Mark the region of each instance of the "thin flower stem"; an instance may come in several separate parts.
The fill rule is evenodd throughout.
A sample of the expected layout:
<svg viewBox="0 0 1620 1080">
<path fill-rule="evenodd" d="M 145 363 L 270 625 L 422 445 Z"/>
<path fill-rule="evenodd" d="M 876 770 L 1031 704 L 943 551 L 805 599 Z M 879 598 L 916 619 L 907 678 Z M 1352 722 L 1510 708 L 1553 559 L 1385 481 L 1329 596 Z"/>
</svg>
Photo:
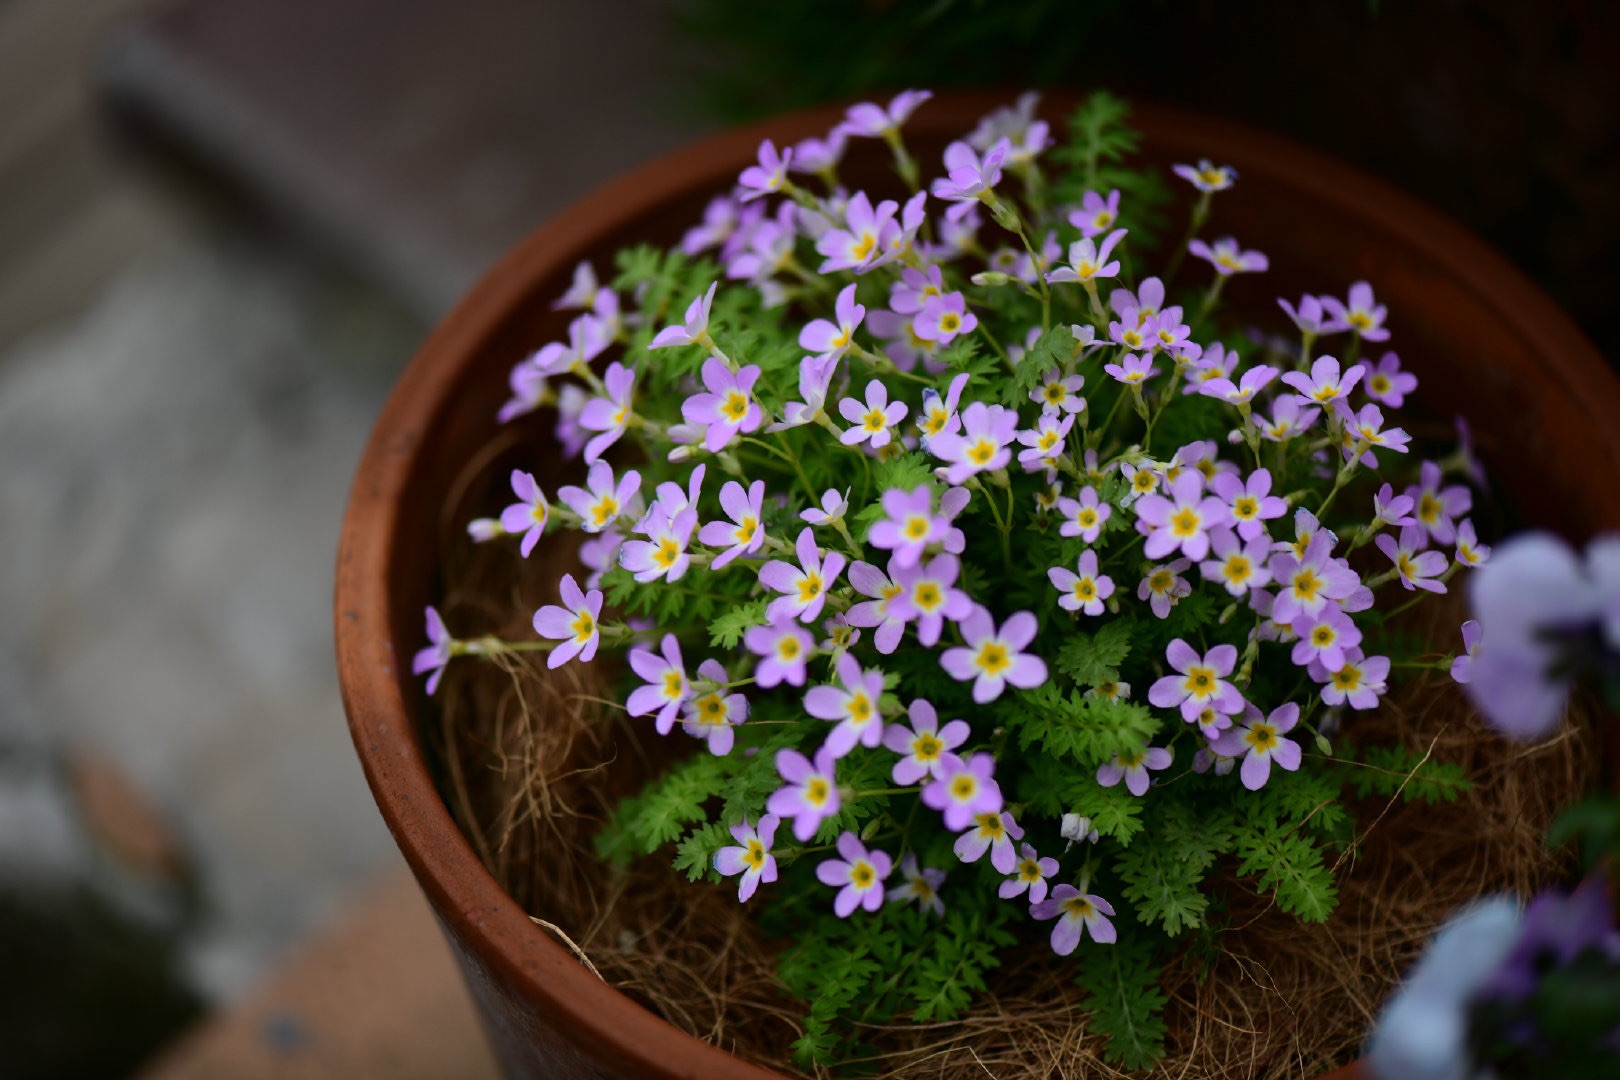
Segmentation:
<svg viewBox="0 0 1620 1080">
<path fill-rule="evenodd" d="M 792 453 L 787 443 L 785 433 L 778 431 L 775 435 L 776 439 L 781 446 L 781 456 L 791 463 L 808 498 L 814 503 L 817 499 L 817 495 L 797 456 Z"/>
</svg>

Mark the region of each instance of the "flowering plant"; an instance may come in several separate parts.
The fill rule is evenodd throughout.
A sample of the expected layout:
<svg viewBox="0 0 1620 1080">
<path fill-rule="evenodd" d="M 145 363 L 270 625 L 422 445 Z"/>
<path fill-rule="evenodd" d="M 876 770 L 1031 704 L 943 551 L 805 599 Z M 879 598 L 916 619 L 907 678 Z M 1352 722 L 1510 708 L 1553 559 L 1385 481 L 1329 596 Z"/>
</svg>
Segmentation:
<svg viewBox="0 0 1620 1080">
<path fill-rule="evenodd" d="M 1334 871 L 1357 844 L 1344 793 L 1453 798 L 1467 783 L 1458 767 L 1401 747 L 1334 746 L 1338 726 L 1379 704 L 1399 668 L 1436 667 L 1389 620 L 1490 555 L 1468 518 L 1479 470 L 1468 449 L 1413 465 L 1412 440 L 1393 418 L 1417 383 L 1393 351 L 1363 361 L 1362 350 L 1391 336 L 1370 284 L 1280 303 L 1299 338 L 1251 340 L 1216 323 L 1225 291 L 1268 263 L 1233 237 L 1202 238 L 1217 196 L 1239 178 L 1207 160 L 1175 170 L 1197 193 L 1187 231 L 1157 275 L 1148 271 L 1164 183 L 1121 164 L 1136 147 L 1117 100 L 1094 96 L 1059 145 L 1028 95 L 945 150 L 943 174 L 925 186 L 901 130 L 928 93 L 908 92 L 885 104 L 860 104 L 827 136 L 780 148 L 769 142 L 675 250 L 630 249 L 607 286 L 586 263 L 558 305 L 581 310 L 566 341 L 548 344 L 514 367 L 503 422 L 555 405 L 557 442 L 586 466 L 582 482 L 554 489 L 515 470 L 509 507 L 468 525 L 475 540 L 514 539 L 525 558 L 552 528 L 583 532 L 581 581 L 569 573 L 532 621 L 539 640 L 457 639 L 434 610 L 415 667 L 433 686 L 454 656 L 537 651 L 551 668 L 622 651 L 628 670 L 617 701 L 661 736 L 680 729 L 704 744 L 621 805 L 597 849 L 620 862 L 674 846 L 674 865 L 694 879 L 730 880 L 766 923 L 799 938 L 781 960 L 782 981 L 812 1003 L 797 1053 L 808 1064 L 853 1053 L 848 1017 L 937 1019 L 959 1014 L 1027 925 L 1072 961 L 1117 1059 L 1132 1067 L 1154 1060 L 1163 1032 L 1155 968 L 1167 943 L 1209 927 L 1228 889 L 1257 888 L 1302 921 L 1326 920 L 1335 905 Z M 903 201 L 841 187 L 837 168 L 849 140 L 881 139 L 909 193 Z M 1204 262 L 1191 289 L 1177 283 L 1185 253 Z"/>
</svg>

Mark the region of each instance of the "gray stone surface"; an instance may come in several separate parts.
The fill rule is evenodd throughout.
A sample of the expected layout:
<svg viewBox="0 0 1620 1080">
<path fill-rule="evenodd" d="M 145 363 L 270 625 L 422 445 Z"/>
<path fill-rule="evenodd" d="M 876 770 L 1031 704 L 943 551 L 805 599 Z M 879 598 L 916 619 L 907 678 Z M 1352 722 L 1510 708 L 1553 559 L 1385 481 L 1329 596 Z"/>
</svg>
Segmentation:
<svg viewBox="0 0 1620 1080">
<path fill-rule="evenodd" d="M 168 251 L 125 272 L 76 321 L 20 344 L 0 359 L 0 654 L 0 747 L 89 747 L 119 764 L 177 828 L 202 889 L 203 916 L 184 937 L 184 964 L 198 987 L 216 999 L 238 995 L 291 939 L 328 913 L 356 882 L 395 857 L 351 750 L 338 697 L 330 641 L 330 588 L 338 526 L 350 476 L 372 419 L 421 329 L 363 292 L 318 278 L 249 246 L 214 239 Z M 0 877 L 71 873 L 84 851 L 49 800 L 37 793 L 20 796 L 37 814 L 0 812 Z"/>
</svg>

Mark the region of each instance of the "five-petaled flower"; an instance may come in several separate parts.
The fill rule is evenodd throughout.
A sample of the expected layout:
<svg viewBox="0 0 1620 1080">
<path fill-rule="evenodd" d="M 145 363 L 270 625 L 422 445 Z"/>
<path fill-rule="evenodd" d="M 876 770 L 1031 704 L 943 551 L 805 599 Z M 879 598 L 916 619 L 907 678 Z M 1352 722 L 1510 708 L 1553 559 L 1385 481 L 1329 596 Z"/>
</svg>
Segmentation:
<svg viewBox="0 0 1620 1080">
<path fill-rule="evenodd" d="M 1098 561 L 1094 551 L 1088 547 L 1078 558 L 1077 573 L 1064 567 L 1053 567 L 1048 570 L 1049 581 L 1061 594 L 1058 603 L 1061 608 L 1071 611 L 1081 611 L 1090 616 L 1101 615 L 1105 609 L 1104 603 L 1114 592 L 1115 587 L 1111 577 L 1098 573 Z"/>
<path fill-rule="evenodd" d="M 784 612 L 808 623 L 814 621 L 823 608 L 827 592 L 846 564 L 846 557 L 836 552 L 829 552 L 823 556 L 817 548 L 812 528 L 807 525 L 799 534 L 794 548 L 800 565 L 778 560 L 769 561 L 760 571 L 759 582 L 780 595 L 767 607 L 767 617 L 773 619 Z"/>
<path fill-rule="evenodd" d="M 691 564 L 691 556 L 687 548 L 697 523 L 697 511 L 690 506 L 671 514 L 666 504 L 660 501 L 649 510 L 635 530 L 648 539 L 626 541 L 618 551 L 619 564 L 631 573 L 639 583 L 647 583 L 661 578 L 671 583 L 682 577 Z"/>
<path fill-rule="evenodd" d="M 944 905 L 939 895 L 939 889 L 946 877 L 946 871 L 938 868 L 918 868 L 915 852 L 908 852 L 902 858 L 898 868 L 904 883 L 890 888 L 887 893 L 887 900 L 892 903 L 915 900 L 921 910 L 938 916 L 944 914 Z"/>
<path fill-rule="evenodd" d="M 1038 657 L 1021 651 L 1034 639 L 1037 629 L 1036 617 L 1029 612 L 1019 611 L 1009 616 L 998 632 L 990 612 L 982 606 L 976 606 L 959 625 L 965 646 L 946 650 L 941 656 L 940 663 L 952 677 L 960 681 L 974 680 L 973 699 L 981 704 L 997 699 L 1007 684 L 1027 690 L 1046 682 L 1048 673 L 1045 663 Z"/>
<path fill-rule="evenodd" d="M 1046 898 L 1049 886 L 1047 880 L 1058 872 L 1059 866 L 1058 860 L 1050 857 L 1041 858 L 1033 846 L 1026 842 L 1021 844 L 1020 855 L 1012 875 L 1001 883 L 997 894 L 1003 899 L 1010 899 L 1027 893 L 1030 904 L 1038 904 Z"/>
<path fill-rule="evenodd" d="M 902 401 L 889 402 L 889 390 L 881 380 L 873 379 L 868 382 L 864 402 L 854 398 L 843 398 L 839 404 L 839 412 L 852 425 L 839 436 L 844 445 L 854 445 L 868 441 L 874 450 L 887 446 L 893 437 L 891 428 L 900 423 L 909 411 L 909 407 Z"/>
<path fill-rule="evenodd" d="M 1169 767 L 1174 757 L 1168 748 L 1151 747 L 1142 752 L 1129 752 L 1112 756 L 1109 761 L 1098 768 L 1095 779 L 1101 786 L 1110 787 L 1117 785 L 1123 779 L 1131 795 L 1143 796 L 1152 782 L 1148 770 L 1158 771 Z"/>
<path fill-rule="evenodd" d="M 661 655 L 643 647 L 633 648 L 627 656 L 631 668 L 646 684 L 633 690 L 626 704 L 628 716 L 641 716 L 656 711 L 655 725 L 658 733 L 666 735 L 672 730 L 678 711 L 689 695 L 690 689 L 678 640 L 674 634 L 665 634 L 661 642 Z"/>
<path fill-rule="evenodd" d="M 1161 619 L 1167 618 L 1172 607 L 1183 597 L 1191 594 L 1191 585 L 1179 575 L 1191 566 L 1191 559 L 1181 558 L 1167 564 L 1152 567 L 1143 578 L 1137 592 L 1138 599 L 1148 601 L 1155 616 Z"/>
<path fill-rule="evenodd" d="M 1069 215 L 1069 223 L 1079 229 L 1083 238 L 1092 238 L 1110 229 L 1118 218 L 1120 195 L 1119 189 L 1114 188 L 1105 199 L 1098 192 L 1089 190 L 1084 193 L 1080 208 Z"/>
<path fill-rule="evenodd" d="M 961 431 L 936 434 L 928 441 L 928 449 L 936 457 L 948 463 L 944 476 L 950 484 L 959 485 L 975 474 L 1004 468 L 1012 458 L 1008 446 L 1016 437 L 1018 418 L 1016 411 L 997 405 L 989 405 L 976 400 L 960 413 Z"/>
<path fill-rule="evenodd" d="M 1228 715 L 1240 712 L 1244 705 L 1242 695 L 1225 677 L 1232 674 L 1237 660 L 1237 649 L 1231 644 L 1220 644 L 1212 647 L 1201 657 L 1184 639 L 1176 638 L 1166 648 L 1166 658 L 1178 674 L 1165 676 L 1155 681 L 1148 693 L 1149 702 L 1160 708 L 1179 707 L 1183 719 L 1189 722 L 1197 721 L 1201 710 L 1207 706 Z"/>
<path fill-rule="evenodd" d="M 1173 172 L 1190 183 L 1200 192 L 1211 193 L 1231 188 L 1237 177 L 1236 170 L 1229 166 L 1216 166 L 1208 159 L 1201 158 L 1196 167 L 1183 164 L 1173 165 Z"/>
<path fill-rule="evenodd" d="M 1209 749 L 1218 755 L 1235 759 L 1241 757 L 1240 779 L 1246 788 L 1256 791 L 1267 783 L 1273 763 L 1286 771 L 1295 771 L 1300 767 L 1302 756 L 1299 744 L 1283 736 L 1294 728 L 1299 718 L 1299 705 L 1289 701 L 1263 718 L 1258 708 L 1250 704 L 1238 719 L 1236 724 L 1211 743 Z"/>
<path fill-rule="evenodd" d="M 864 319 L 867 310 L 855 300 L 856 286 L 852 284 L 845 287 L 838 295 L 835 306 L 836 321 L 816 319 L 805 326 L 798 337 L 800 346 L 812 353 L 825 357 L 842 357 L 852 345 L 855 331 Z"/>
<path fill-rule="evenodd" d="M 923 804 L 942 812 L 945 827 L 953 831 L 965 829 L 981 815 L 998 813 L 1003 807 L 1002 792 L 993 777 L 995 762 L 990 753 L 975 753 L 967 761 L 954 754 L 945 755 L 937 774 L 923 789 L 920 796 Z"/>
<path fill-rule="evenodd" d="M 1056 502 L 1056 508 L 1063 518 L 1059 531 L 1060 536 L 1078 536 L 1088 544 L 1095 543 L 1103 526 L 1109 519 L 1112 513 L 1112 506 L 1100 500 L 1094 487 L 1087 485 L 1080 490 L 1077 498 L 1059 497 Z"/>
<path fill-rule="evenodd" d="M 695 689 L 703 691 L 689 698 L 686 704 L 683 727 L 687 734 L 704 739 L 713 755 L 724 756 L 733 748 L 735 737 L 733 727 L 745 721 L 749 711 L 748 699 L 741 693 L 728 693 L 731 678 L 715 659 L 708 659 L 698 666 L 698 675 L 701 681 Z"/>
<path fill-rule="evenodd" d="M 1023 838 L 1024 831 L 1009 813 L 1004 811 L 997 813 L 982 813 L 975 817 L 970 828 L 958 836 L 952 850 L 963 863 L 975 862 L 988 851 L 991 864 L 996 870 L 1004 874 L 1011 873 L 1016 863 L 1017 854 L 1014 842 Z"/>
<path fill-rule="evenodd" d="M 1188 246 L 1188 253 L 1210 262 L 1218 274 L 1224 277 L 1243 272 L 1265 272 L 1269 267 L 1269 261 L 1266 255 L 1258 251 L 1243 251 L 1234 237 L 1220 238 L 1212 247 L 1199 239 L 1192 240 Z"/>
<path fill-rule="evenodd" d="M 687 308 L 682 322 L 664 327 L 655 336 L 649 344 L 648 349 L 657 349 L 692 344 L 708 344 L 710 339 L 708 329 L 713 299 L 718 285 L 718 281 L 711 284 L 703 295 L 692 300 Z"/>
<path fill-rule="evenodd" d="M 455 640 L 449 633 L 441 617 L 434 607 L 428 605 L 425 609 L 426 633 L 430 644 L 416 653 L 413 659 L 412 670 L 415 675 L 429 674 L 425 692 L 431 696 L 436 690 L 444 671 L 453 655 Z"/>
<path fill-rule="evenodd" d="M 836 669 L 839 683 L 814 686 L 805 694 L 804 710 L 815 718 L 836 722 L 836 727 L 826 736 L 825 747 L 835 758 L 846 756 L 856 745 L 876 747 L 883 738 L 883 723 L 880 706 L 883 689 L 883 672 L 877 669 L 864 670 L 856 659 L 847 652 L 839 657 Z"/>
<path fill-rule="evenodd" d="M 966 142 L 951 142 L 944 151 L 944 162 L 948 175 L 933 181 L 930 191 L 933 196 L 954 204 L 946 210 L 946 218 L 953 221 L 962 217 L 982 199 L 993 198 L 993 189 L 1001 178 L 1003 164 L 1011 148 L 1009 141 L 1003 138 L 990 147 L 981 158 Z"/>
<path fill-rule="evenodd" d="M 603 601 L 603 592 L 593 589 L 587 594 L 580 589 L 572 574 L 565 574 L 560 583 L 560 597 L 564 606 L 546 605 L 537 610 L 533 618 L 534 629 L 540 636 L 561 642 L 552 648 L 547 659 L 547 667 L 553 669 L 577 656 L 584 663 L 593 659 L 600 641 L 599 619 Z"/>
<path fill-rule="evenodd" d="M 883 882 L 892 870 L 892 859 L 882 851 L 869 851 L 854 833 L 846 831 L 839 836 L 835 849 L 842 858 L 824 861 L 817 866 L 817 878 L 825 885 L 841 888 L 834 901 L 834 911 L 841 918 L 846 918 L 859 906 L 870 912 L 882 907 L 885 897 Z"/>
<path fill-rule="evenodd" d="M 1417 526 L 1406 526 L 1401 529 L 1399 541 L 1387 534 L 1381 534 L 1375 538 L 1376 545 L 1393 562 L 1395 571 L 1404 587 L 1409 590 L 1419 589 L 1444 594 L 1447 586 L 1436 578 L 1446 570 L 1449 561 L 1444 553 L 1436 550 L 1425 550 L 1427 537 L 1423 529 Z"/>
<path fill-rule="evenodd" d="M 1117 933 L 1108 916 L 1114 915 L 1114 909 L 1108 901 L 1098 895 L 1083 893 L 1073 885 L 1061 884 L 1054 888 L 1048 898 L 1031 906 L 1031 916 L 1039 920 L 1058 918 L 1050 937 L 1051 947 L 1057 955 L 1069 955 L 1076 949 L 1085 931 L 1089 930 L 1096 943 L 1111 944 L 1117 940 Z"/>
<path fill-rule="evenodd" d="M 581 530 L 588 533 L 599 533 L 614 523 L 620 515 L 630 511 L 640 490 L 640 474 L 634 470 L 628 470 L 616 482 L 611 465 L 599 460 L 591 465 L 587 476 L 586 489 L 571 485 L 558 488 L 557 497 L 579 517 Z"/>
<path fill-rule="evenodd" d="M 744 202 L 763 197 L 783 190 L 787 183 L 786 174 L 792 163 L 794 152 L 791 147 L 779 152 L 771 139 L 764 139 L 758 150 L 758 163 L 744 169 L 737 179 L 742 190 L 738 198 Z"/>
<path fill-rule="evenodd" d="M 746 491 L 740 483 L 730 480 L 722 487 L 719 497 L 722 509 L 729 517 L 730 521 L 715 521 L 704 524 L 698 534 L 700 542 L 711 547 L 724 549 L 713 560 L 711 566 L 717 570 L 742 555 L 752 555 L 762 547 L 765 537 L 763 525 L 763 502 L 765 487 L 763 480 L 754 480 Z"/>
<path fill-rule="evenodd" d="M 1168 497 L 1155 493 L 1142 496 L 1136 501 L 1137 529 L 1147 537 L 1143 552 L 1148 558 L 1157 560 L 1180 550 L 1189 560 L 1202 560 L 1209 551 L 1210 531 L 1231 524 L 1231 508 L 1218 496 L 1205 494 L 1202 473 L 1190 469 L 1181 473 L 1170 485 Z"/>
<path fill-rule="evenodd" d="M 881 502 L 885 516 L 873 524 L 868 539 L 874 547 L 892 551 L 895 566 L 908 568 L 919 563 L 928 545 L 941 543 L 950 527 L 949 519 L 933 511 L 931 489 L 926 483 L 909 492 L 899 488 L 885 489 Z"/>
<path fill-rule="evenodd" d="M 1120 269 L 1120 260 L 1108 260 L 1114 248 L 1126 234 L 1128 230 L 1119 229 L 1111 232 L 1105 237 L 1100 245 L 1090 236 L 1070 244 L 1067 256 L 1067 265 L 1061 266 L 1045 275 L 1048 283 L 1074 282 L 1083 283 L 1117 276 Z"/>
<path fill-rule="evenodd" d="M 917 783 L 926 777 L 939 778 L 943 776 L 944 762 L 951 752 L 964 743 L 971 733 L 969 726 L 963 719 L 953 719 L 941 728 L 934 706 L 923 698 L 913 700 L 908 710 L 910 727 L 900 724 L 890 725 L 883 734 L 883 746 L 901 756 L 892 768 L 892 779 L 897 784 L 908 786 Z"/>
<path fill-rule="evenodd" d="M 718 358 L 711 357 L 703 363 L 701 374 L 707 392 L 695 394 L 682 403 L 682 415 L 688 423 L 702 426 L 705 430 L 703 445 L 711 453 L 720 451 L 739 433 L 751 433 L 759 428 L 762 418 L 762 413 L 751 392 L 762 371 L 757 365 L 748 365 L 734 372 Z"/>
<path fill-rule="evenodd" d="M 767 624 L 749 628 L 744 636 L 744 646 L 759 658 L 755 671 L 756 682 L 762 689 L 769 689 L 783 682 L 796 686 L 803 686 L 807 678 L 806 663 L 814 651 L 814 638 L 798 621 L 786 616 L 780 616 Z"/>
<path fill-rule="evenodd" d="M 714 868 L 724 876 L 740 875 L 738 896 L 739 902 L 746 902 L 754 893 L 760 883 L 771 883 L 777 879 L 777 866 L 775 857 L 770 852 L 780 819 L 776 815 L 766 814 L 760 818 L 757 828 L 750 826 L 746 814 L 740 824 L 731 827 L 731 833 L 738 845 L 721 847 L 714 855 Z"/>
<path fill-rule="evenodd" d="M 632 418 L 632 402 L 635 377 L 634 369 L 615 361 L 609 364 L 602 378 L 608 396 L 588 399 L 579 415 L 578 425 L 585 430 L 599 432 L 585 443 L 583 459 L 588 464 L 594 463 L 627 429 Z"/>
<path fill-rule="evenodd" d="M 1342 302 L 1333 296 L 1321 296 L 1321 302 L 1331 319 L 1325 328 L 1325 332 L 1353 331 L 1368 341 L 1383 341 L 1388 339 L 1389 331 L 1382 326 L 1387 313 L 1385 306 L 1376 303 L 1371 285 L 1364 281 L 1353 283 L 1349 291 L 1348 302 Z"/>
<path fill-rule="evenodd" d="M 521 470 L 513 470 L 510 480 L 512 489 L 519 501 L 506 507 L 500 517 L 501 528 L 510 535 L 522 534 L 520 550 L 523 557 L 528 557 L 544 532 L 549 517 L 550 507 L 543 490 L 539 487 L 532 474 Z"/>
<path fill-rule="evenodd" d="M 767 812 L 792 819 L 794 836 L 801 842 L 807 842 L 815 833 L 821 822 L 840 811 L 841 801 L 835 778 L 836 758 L 824 745 L 816 754 L 813 761 L 796 750 L 784 748 L 777 752 L 775 763 L 778 774 L 787 784 L 772 793 L 767 802 Z"/>
</svg>

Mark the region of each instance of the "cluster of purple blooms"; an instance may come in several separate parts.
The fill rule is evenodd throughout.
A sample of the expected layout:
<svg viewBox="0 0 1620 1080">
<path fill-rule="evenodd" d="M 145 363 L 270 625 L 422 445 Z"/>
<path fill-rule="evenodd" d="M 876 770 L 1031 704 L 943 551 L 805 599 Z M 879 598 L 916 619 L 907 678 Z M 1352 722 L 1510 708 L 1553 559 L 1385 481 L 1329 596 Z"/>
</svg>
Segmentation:
<svg viewBox="0 0 1620 1080">
<path fill-rule="evenodd" d="M 715 282 L 649 339 L 650 356 L 591 363 L 643 327 L 583 263 L 559 306 L 580 310 L 565 344 L 548 344 L 514 368 L 503 422 L 554 404 L 559 443 L 588 466 L 584 483 L 547 495 L 531 473 L 512 473 L 513 504 L 470 527 L 475 540 L 516 535 L 525 557 L 553 524 L 585 532 L 583 583 L 564 577 L 559 599 L 533 616 L 551 666 L 592 659 L 601 643 L 625 647 L 638 683 L 624 707 L 666 735 L 678 724 L 717 756 L 731 753 L 754 694 L 792 687 L 806 715 L 826 723 L 820 747 L 776 751 L 779 786 L 713 858 L 719 873 L 738 877 L 740 900 L 776 879 L 779 826 L 804 845 L 858 793 L 839 778 L 840 762 L 859 750 L 892 753 L 892 781 L 938 814 L 961 862 L 987 860 L 1002 877 L 999 893 L 1056 922 L 1051 946 L 1066 955 L 1087 931 L 1099 943 L 1115 940 L 1110 901 L 1089 891 L 1089 870 L 1061 883 L 1059 860 L 1028 843 L 998 784 L 987 731 L 940 717 L 930 700 L 885 698 L 886 672 L 854 650 L 892 656 L 908 636 L 981 705 L 1049 681 L 1034 611 L 998 615 L 966 589 L 964 514 L 990 515 L 1005 535 L 1012 529 L 1009 476 L 1037 475 L 1040 489 L 1025 512 L 1086 545 L 1072 565 L 1029 567 L 1057 590 L 1056 606 L 1083 626 L 1133 602 L 1162 620 L 1201 582 L 1253 619 L 1242 646 L 1171 641 L 1145 699 L 1199 742 L 1190 767 L 1259 790 L 1277 769 L 1299 769 L 1301 702 L 1255 702 L 1248 692 L 1261 643 L 1281 643 L 1327 709 L 1370 710 L 1388 690 L 1390 657 L 1366 654 L 1356 619 L 1384 583 L 1439 593 L 1456 570 L 1490 558 L 1467 517 L 1473 496 L 1434 461 L 1403 491 L 1384 483 L 1355 532 L 1337 536 L 1320 518 L 1358 470 L 1380 470 L 1411 441 L 1385 418 L 1417 385 L 1392 351 L 1373 363 L 1319 354 L 1315 340 L 1348 333 L 1344 357 L 1389 336 L 1370 286 L 1282 305 L 1306 342 L 1295 369 L 1249 363 L 1220 341 L 1202 344 L 1158 277 L 1100 292 L 1121 276 L 1120 192 L 1092 192 L 1058 215 L 1082 234 L 1063 250 L 1057 226 L 1031 238 L 1006 194 L 1009 176 L 1028 178 L 1051 139 L 1029 96 L 944 152 L 946 175 L 902 202 L 838 188 L 835 173 L 850 139 L 882 138 L 908 171 L 899 129 L 929 94 L 909 91 L 885 106 L 857 105 L 829 135 L 780 150 L 767 140 L 733 192 L 715 199 L 680 245 L 688 253 L 717 252 L 724 279 L 756 290 L 766 306 L 815 301 L 802 282 L 819 274 L 844 280 L 829 311 L 802 324 L 797 382 L 761 399 L 762 367 L 731 358 L 714 335 Z M 747 575 L 764 611 L 732 659 L 706 655 L 693 669 L 676 634 L 603 619 L 602 575 L 617 566 L 643 584 L 674 584 L 690 573 Z M 1020 328 L 1008 343 L 980 316 L 956 266 L 972 255 L 1032 296 L 1067 290 L 1090 321 L 1068 324 L 1069 356 L 1039 374 L 1024 406 L 1005 405 L 997 377 L 944 374 L 943 350 L 965 335 L 985 340 L 1014 371 L 1048 327 Z M 869 529 L 857 540 L 849 490 L 827 489 L 801 508 L 746 474 L 740 453 L 792 430 L 823 429 L 815 453 L 844 456 L 860 468 L 914 450 L 931 462 L 933 482 L 880 491 Z M 817 872 L 839 917 L 904 900 L 940 912 L 944 868 L 921 866 L 903 837 L 900 859 L 843 830 Z M 1155 456 L 1139 445 L 1109 446 L 1084 393 L 1114 379 L 1149 425 L 1176 399 L 1197 393 L 1231 405 L 1228 445 L 1249 450 L 1252 469 L 1222 457 L 1215 438 Z M 641 370 L 665 349 L 702 349 L 699 374 L 670 416 L 637 390 Z M 1094 779 L 1142 797 L 1175 757 L 1169 744 L 1102 762 Z M 616 469 L 604 455 L 627 435 L 690 472 L 646 491 L 637 469 Z M 1233 274 L 1266 270 L 1266 258 L 1228 238 L 1188 246 L 1214 268 L 1213 290 Z M 414 662 L 432 690 L 452 656 L 469 651 L 430 609 L 429 644 Z M 1304 493 L 1280 492 L 1271 467 L 1290 458 L 1307 461 L 1321 483 Z M 1232 185 L 1235 172 L 1205 163 L 1177 168 L 1204 196 Z M 980 236 L 987 215 L 1019 241 L 990 249 Z M 861 285 L 878 280 L 886 297 L 882 308 L 857 301 Z M 1061 835 L 1095 843 L 1098 834 L 1078 818 Z M 1091 693 L 1127 701 L 1131 687 L 1116 681 Z M 830 194 L 817 198 L 801 183 L 821 176 Z M 811 271 L 798 261 L 808 248 L 823 260 Z"/>
</svg>

